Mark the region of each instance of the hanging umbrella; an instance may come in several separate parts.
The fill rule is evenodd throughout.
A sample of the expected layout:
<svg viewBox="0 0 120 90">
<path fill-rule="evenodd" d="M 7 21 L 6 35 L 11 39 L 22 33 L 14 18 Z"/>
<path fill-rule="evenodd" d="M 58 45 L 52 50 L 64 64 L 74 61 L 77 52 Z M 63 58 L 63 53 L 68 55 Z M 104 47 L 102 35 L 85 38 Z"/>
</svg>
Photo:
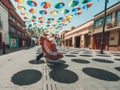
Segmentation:
<svg viewBox="0 0 120 90">
<path fill-rule="evenodd" d="M 49 20 L 50 22 L 55 20 L 53 19 L 55 18 L 48 18 L 48 22 Z"/>
<path fill-rule="evenodd" d="M 22 17 L 26 20 L 29 20 L 29 18 L 27 17 Z"/>
<path fill-rule="evenodd" d="M 44 10 L 40 10 L 39 13 L 42 15 L 46 15 L 47 13 L 48 12 Z"/>
<path fill-rule="evenodd" d="M 37 16 L 32 16 L 31 18 L 32 20 L 37 18 L 35 17 Z"/>
<path fill-rule="evenodd" d="M 37 5 L 37 3 L 33 0 L 28 0 L 27 3 L 28 5 L 32 7 L 36 7 Z"/>
<path fill-rule="evenodd" d="M 85 4 L 91 2 L 91 0 L 82 0 L 82 4 Z"/>
<path fill-rule="evenodd" d="M 54 6 L 55 8 L 60 10 L 61 9 L 66 5 L 62 2 L 60 2 L 58 3 Z"/>
<path fill-rule="evenodd" d="M 24 10 L 25 12 L 26 8 L 23 6 L 18 6 L 16 7 L 20 10 Z"/>
<path fill-rule="evenodd" d="M 23 4 L 24 2 L 24 0 L 16 0 L 14 1 L 20 4 Z"/>
<path fill-rule="evenodd" d="M 63 17 L 59 17 L 58 20 L 60 21 L 64 19 Z"/>
<path fill-rule="evenodd" d="M 82 7 L 84 8 L 82 9 L 87 9 L 91 7 L 92 5 L 92 3 L 88 3 Z"/>
<path fill-rule="evenodd" d="M 41 21 L 45 21 L 45 19 L 46 18 L 42 17 L 37 18 Z"/>
<path fill-rule="evenodd" d="M 73 15 L 68 15 L 64 18 L 68 19 L 72 19 Z"/>
<path fill-rule="evenodd" d="M 58 14 L 58 11 L 56 10 L 54 10 L 49 13 L 54 16 Z"/>
<path fill-rule="evenodd" d="M 32 8 L 32 9 L 29 10 L 30 13 L 34 14 L 38 11 L 36 10 Z"/>
<path fill-rule="evenodd" d="M 79 4 L 79 0 L 71 0 L 68 6 L 70 7 L 74 7 L 78 5 Z"/>
<path fill-rule="evenodd" d="M 24 12 L 21 12 L 21 15 L 26 16 L 28 15 Z"/>
<path fill-rule="evenodd" d="M 47 9 L 51 7 L 51 4 L 48 2 L 42 2 L 41 5 L 43 8 Z"/>
<path fill-rule="evenodd" d="M 69 12 L 69 10 L 68 9 L 64 9 L 62 12 L 62 14 L 68 14 Z"/>
<path fill-rule="evenodd" d="M 74 14 L 75 15 L 81 15 L 83 13 L 80 11 Z"/>
<path fill-rule="evenodd" d="M 77 12 L 81 9 L 81 7 L 77 7 L 73 9 L 72 8 L 72 12 L 76 13 Z"/>
</svg>

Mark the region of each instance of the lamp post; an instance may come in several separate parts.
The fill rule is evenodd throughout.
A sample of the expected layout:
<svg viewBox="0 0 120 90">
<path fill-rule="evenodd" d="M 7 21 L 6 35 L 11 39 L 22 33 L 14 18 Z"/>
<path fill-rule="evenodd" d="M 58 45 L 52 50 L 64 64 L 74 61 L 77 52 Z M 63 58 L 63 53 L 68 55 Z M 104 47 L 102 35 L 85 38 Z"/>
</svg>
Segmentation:
<svg viewBox="0 0 120 90">
<path fill-rule="evenodd" d="M 101 49 L 100 53 L 103 54 L 104 44 L 104 35 L 105 29 L 106 17 L 107 4 L 109 1 L 110 0 L 105 0 L 105 4 L 104 15 L 103 28 L 101 38 Z"/>
</svg>

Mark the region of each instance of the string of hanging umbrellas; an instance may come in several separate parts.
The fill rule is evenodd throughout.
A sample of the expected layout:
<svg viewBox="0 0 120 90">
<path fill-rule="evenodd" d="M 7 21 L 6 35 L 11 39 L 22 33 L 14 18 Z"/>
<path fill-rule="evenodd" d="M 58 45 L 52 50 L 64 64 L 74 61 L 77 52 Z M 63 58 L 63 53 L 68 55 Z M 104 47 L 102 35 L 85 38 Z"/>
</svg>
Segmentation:
<svg viewBox="0 0 120 90">
<path fill-rule="evenodd" d="M 38 26 L 42 28 L 40 29 L 46 29 L 44 28 L 51 30 L 51 31 L 54 30 L 58 31 L 68 24 L 72 21 L 73 16 L 80 15 L 82 14 L 82 9 L 88 9 L 89 8 L 93 5 L 92 4 L 91 0 L 81 0 L 81 2 L 83 5 L 83 7 L 82 8 L 79 6 L 78 6 L 80 2 L 78 1 L 80 0 L 71 0 L 68 5 L 68 6 L 72 8 L 72 10 L 71 10 L 73 13 L 74 14 L 69 14 L 70 10 L 69 9 L 64 9 L 62 8 L 64 8 L 65 4 L 64 2 L 60 2 L 55 4 L 54 6 L 55 10 L 50 11 L 51 16 L 52 16 L 54 17 L 50 17 L 46 19 L 44 16 L 48 14 L 47 9 L 51 8 L 51 3 L 49 2 L 43 2 L 41 3 L 41 7 L 45 9 L 39 11 L 39 13 L 42 15 L 39 17 L 35 16 L 35 12 L 36 14 L 37 10 L 33 8 L 38 6 L 37 2 L 34 1 L 36 0 L 27 0 L 26 3 L 32 8 L 29 11 L 29 13 L 31 13 L 31 16 L 29 16 L 30 14 L 27 14 L 26 11 L 27 10 L 25 6 L 23 5 L 25 2 L 25 0 L 16 0 L 14 1 L 18 3 L 17 9 L 21 10 L 21 14 L 26 22 L 28 22 L 28 26 L 29 28 L 37 25 L 37 22 L 39 22 Z M 62 12 L 61 13 L 65 15 L 65 17 L 61 16 L 59 16 L 56 20 L 55 17 L 56 16 L 59 14 L 59 10 L 60 11 Z M 60 10 L 62 9 L 64 10 L 61 10 L 63 11 Z M 32 23 L 34 24 L 31 24 Z"/>
</svg>

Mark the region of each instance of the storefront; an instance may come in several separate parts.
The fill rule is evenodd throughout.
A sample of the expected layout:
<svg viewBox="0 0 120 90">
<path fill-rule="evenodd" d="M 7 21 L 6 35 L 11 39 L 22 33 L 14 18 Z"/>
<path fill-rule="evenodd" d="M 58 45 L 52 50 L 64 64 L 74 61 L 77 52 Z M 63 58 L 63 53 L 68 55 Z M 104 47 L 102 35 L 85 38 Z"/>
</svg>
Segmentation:
<svg viewBox="0 0 120 90">
<path fill-rule="evenodd" d="M 17 48 L 18 46 L 18 38 L 16 36 L 10 35 L 9 36 L 9 48 Z"/>
</svg>

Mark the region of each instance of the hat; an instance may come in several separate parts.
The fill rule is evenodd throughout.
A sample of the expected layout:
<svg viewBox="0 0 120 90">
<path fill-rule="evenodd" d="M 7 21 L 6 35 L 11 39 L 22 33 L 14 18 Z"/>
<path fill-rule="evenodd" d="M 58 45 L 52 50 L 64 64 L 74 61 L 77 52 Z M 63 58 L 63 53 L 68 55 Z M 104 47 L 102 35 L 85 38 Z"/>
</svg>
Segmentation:
<svg viewBox="0 0 120 90">
<path fill-rule="evenodd" d="M 48 35 L 48 31 L 46 29 L 44 32 L 43 30 L 43 35 Z"/>
</svg>

